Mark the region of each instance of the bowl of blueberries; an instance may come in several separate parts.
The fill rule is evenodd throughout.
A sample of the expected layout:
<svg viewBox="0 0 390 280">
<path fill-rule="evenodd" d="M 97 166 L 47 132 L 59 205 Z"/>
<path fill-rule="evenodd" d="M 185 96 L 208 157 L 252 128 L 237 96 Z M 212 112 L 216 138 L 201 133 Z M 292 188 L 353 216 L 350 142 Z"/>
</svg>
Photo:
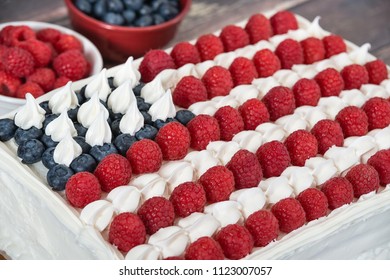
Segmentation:
<svg viewBox="0 0 390 280">
<path fill-rule="evenodd" d="M 74 29 L 86 36 L 97 46 L 106 60 L 114 62 L 124 62 L 129 56 L 140 57 L 144 55 L 148 50 L 153 49 L 162 48 L 174 37 L 179 25 L 189 10 L 191 5 L 192 0 L 64 0 L 68 9 L 69 16 Z"/>
</svg>

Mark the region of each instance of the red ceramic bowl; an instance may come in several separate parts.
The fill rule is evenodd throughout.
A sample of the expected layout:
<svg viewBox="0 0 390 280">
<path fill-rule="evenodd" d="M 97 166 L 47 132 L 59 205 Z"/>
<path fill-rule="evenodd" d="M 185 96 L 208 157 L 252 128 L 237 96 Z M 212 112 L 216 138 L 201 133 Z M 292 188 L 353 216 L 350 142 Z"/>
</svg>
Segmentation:
<svg viewBox="0 0 390 280">
<path fill-rule="evenodd" d="M 136 58 L 144 55 L 148 50 L 152 49 L 161 48 L 167 44 L 174 36 L 180 23 L 188 12 L 191 5 L 192 0 L 180 0 L 182 9 L 176 17 L 162 24 L 145 27 L 129 27 L 110 25 L 89 16 L 78 10 L 74 4 L 74 0 L 64 0 L 67 6 L 71 22 L 75 30 L 89 38 L 98 48 L 105 59 L 116 62 L 124 62 L 130 55 Z"/>
</svg>

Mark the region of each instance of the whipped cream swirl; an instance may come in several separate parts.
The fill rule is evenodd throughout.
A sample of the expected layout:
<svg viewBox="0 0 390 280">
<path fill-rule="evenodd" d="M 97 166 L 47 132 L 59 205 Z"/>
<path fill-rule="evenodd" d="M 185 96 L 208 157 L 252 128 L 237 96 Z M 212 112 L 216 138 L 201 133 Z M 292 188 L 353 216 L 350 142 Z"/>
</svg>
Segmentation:
<svg viewBox="0 0 390 280">
<path fill-rule="evenodd" d="M 58 142 L 65 138 L 68 135 L 72 136 L 72 137 L 77 135 L 77 132 L 72 121 L 69 117 L 67 113 L 67 111 L 63 111 L 60 115 L 60 116 L 55 119 L 46 126 L 45 133 L 46 135 L 51 136 L 52 140 Z"/>
<path fill-rule="evenodd" d="M 114 76 L 113 79 L 113 83 L 115 87 L 119 87 L 121 85 L 126 82 L 130 82 L 130 87 L 133 88 L 139 84 L 139 81 L 141 77 L 141 75 L 137 68 L 135 66 L 133 62 L 133 60 L 134 60 L 132 56 L 130 56 L 125 63 L 118 71 Z"/>
<path fill-rule="evenodd" d="M 131 82 L 132 81 L 125 81 L 117 88 L 111 93 L 108 99 L 108 105 L 112 110 L 114 113 L 118 113 L 125 114 L 127 110 L 131 103 L 136 103 L 136 98 L 132 89 Z"/>
<path fill-rule="evenodd" d="M 110 94 L 111 90 L 111 89 L 109 85 L 106 71 L 105 67 L 90 83 L 88 83 L 85 89 L 85 96 L 90 99 L 93 95 L 97 94 L 101 100 L 106 101 L 109 94 Z"/>
<path fill-rule="evenodd" d="M 136 132 L 140 130 L 144 125 L 144 118 L 142 114 L 139 110 L 137 106 L 137 103 L 134 99 L 134 101 L 130 103 L 128 108 L 124 115 L 120 121 L 119 126 L 121 132 L 123 133 L 127 133 L 133 136 L 134 136 Z"/>
<path fill-rule="evenodd" d="M 53 158 L 55 162 L 59 164 L 63 164 L 67 166 L 70 166 L 71 162 L 82 153 L 82 149 L 80 146 L 73 138 L 68 132 L 67 134 L 59 143 L 56 147 L 53 154 Z"/>
<path fill-rule="evenodd" d="M 176 113 L 175 105 L 174 104 L 172 98 L 171 90 L 168 89 L 165 93 L 164 95 L 163 95 L 157 100 L 155 102 L 150 108 L 148 112 L 151 116 L 153 121 L 155 121 L 159 119 L 164 121 L 168 119 L 168 118 L 172 118 L 175 117 Z"/>
<path fill-rule="evenodd" d="M 141 97 L 144 98 L 145 102 L 152 104 L 155 102 L 164 95 L 166 91 L 165 90 L 162 84 L 162 82 L 160 76 L 156 76 L 150 83 L 145 84 L 141 91 Z"/>
<path fill-rule="evenodd" d="M 93 123 L 98 116 L 102 114 L 104 115 L 106 119 L 110 116 L 108 111 L 100 101 L 98 94 L 96 94 L 91 97 L 92 98 L 80 106 L 77 116 L 78 122 L 87 128 Z"/>
<path fill-rule="evenodd" d="M 59 114 L 65 111 L 76 108 L 79 105 L 78 100 L 76 94 L 72 88 L 72 82 L 70 81 L 50 98 L 49 103 L 49 107 L 54 114 Z"/>
<path fill-rule="evenodd" d="M 28 92 L 25 97 L 27 102 L 19 109 L 14 118 L 15 125 L 25 130 L 32 128 L 30 127 L 35 127 L 39 129 L 42 128 L 45 117 L 45 110 L 41 107 L 33 96 Z"/>
<path fill-rule="evenodd" d="M 112 135 L 111 129 L 107 121 L 107 116 L 103 113 L 101 113 L 94 121 L 90 126 L 87 131 L 85 138 L 87 143 L 92 146 L 98 145 L 101 146 L 105 143 L 111 143 Z"/>
</svg>

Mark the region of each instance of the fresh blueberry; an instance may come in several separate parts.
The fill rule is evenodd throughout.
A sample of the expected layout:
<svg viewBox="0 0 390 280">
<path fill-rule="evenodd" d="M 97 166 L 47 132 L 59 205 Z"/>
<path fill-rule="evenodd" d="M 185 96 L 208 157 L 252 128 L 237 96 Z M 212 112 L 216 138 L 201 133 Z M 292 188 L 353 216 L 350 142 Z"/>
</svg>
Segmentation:
<svg viewBox="0 0 390 280">
<path fill-rule="evenodd" d="M 140 82 L 138 85 L 133 88 L 133 91 L 135 96 L 139 96 L 141 95 L 141 91 L 145 84 L 146 83 Z"/>
<path fill-rule="evenodd" d="M 145 126 L 138 131 L 135 135 L 135 136 L 138 140 L 147 139 L 154 139 L 158 132 L 158 131 L 154 126 L 146 124 Z"/>
<path fill-rule="evenodd" d="M 114 113 L 111 108 L 107 111 L 109 111 L 109 115 L 111 120 L 113 121 L 117 119 L 121 119 L 123 116 L 123 114 L 119 113 Z"/>
<path fill-rule="evenodd" d="M 126 7 L 130 9 L 135 10 L 135 11 L 141 9 L 142 5 L 143 7 L 144 1 L 145 0 L 122 0 Z"/>
<path fill-rule="evenodd" d="M 28 164 L 32 164 L 40 161 L 42 157 L 42 155 L 45 149 L 43 143 L 36 139 L 31 139 L 24 142 L 18 147 L 17 152 L 18 157 L 21 158 L 23 163 Z"/>
<path fill-rule="evenodd" d="M 41 136 L 40 140 L 47 148 L 54 147 L 58 145 L 58 142 L 54 141 L 51 137 L 52 136 L 49 136 L 44 133 L 43 132 L 42 138 Z"/>
<path fill-rule="evenodd" d="M 159 8 L 159 13 L 163 18 L 167 20 L 171 19 L 177 15 L 179 11 L 178 10 L 178 9 L 172 6 L 167 3 L 162 3 Z"/>
<path fill-rule="evenodd" d="M 177 0 L 167 0 L 169 4 L 170 5 L 178 9 L 179 9 L 180 5 L 180 2 Z"/>
<path fill-rule="evenodd" d="M 77 132 L 77 135 L 80 136 L 85 137 L 87 130 L 87 128 L 86 128 L 79 123 L 74 123 L 74 126 Z"/>
<path fill-rule="evenodd" d="M 171 118 L 167 118 L 165 121 L 160 119 L 156 120 L 154 123 L 154 128 L 155 126 L 158 130 L 160 129 L 167 124 L 173 121 L 175 121 L 175 119 Z"/>
<path fill-rule="evenodd" d="M 120 13 L 124 10 L 124 6 L 121 0 L 109 0 L 107 3 L 108 11 L 116 13 Z"/>
<path fill-rule="evenodd" d="M 68 117 L 74 122 L 78 121 L 77 120 L 77 116 L 79 109 L 79 107 L 78 107 L 71 109 L 67 111 Z"/>
<path fill-rule="evenodd" d="M 50 187 L 55 191 L 61 191 L 65 190 L 65 188 L 66 184 L 70 177 L 74 174 L 73 170 L 65 165 L 61 164 L 59 164 L 49 169 L 49 170 L 47 174 L 47 181 Z"/>
<path fill-rule="evenodd" d="M 161 24 L 162 23 L 166 21 L 162 16 L 158 14 L 154 14 L 153 17 L 153 21 L 155 25 Z"/>
<path fill-rule="evenodd" d="M 91 147 L 86 141 L 84 137 L 80 136 L 76 136 L 72 138 L 79 144 L 82 149 L 82 152 L 85 153 L 89 153 L 89 152 L 91 148 Z"/>
<path fill-rule="evenodd" d="M 110 77 L 106 80 L 108 80 L 108 83 L 112 91 L 113 90 L 115 89 L 114 82 L 113 83 L 114 78 L 112 77 Z"/>
<path fill-rule="evenodd" d="M 135 20 L 135 23 L 134 21 L 135 26 L 140 27 L 144 27 L 149 26 L 153 24 L 153 19 L 151 15 L 142 15 L 144 16 L 140 16 L 139 18 Z"/>
<path fill-rule="evenodd" d="M 129 134 L 121 134 L 114 140 L 114 144 L 121 155 L 125 156 L 127 151 L 131 146 L 133 144 L 137 141 L 136 137 L 132 136 Z"/>
<path fill-rule="evenodd" d="M 140 111 L 144 118 L 144 123 L 147 124 L 153 124 L 152 118 L 150 114 L 148 112 L 144 111 Z"/>
<path fill-rule="evenodd" d="M 119 14 L 111 12 L 107 12 L 103 17 L 103 21 L 109 24 L 114 25 L 123 25 L 124 23 L 124 18 Z"/>
<path fill-rule="evenodd" d="M 76 173 L 85 171 L 90 172 L 92 173 L 95 169 L 97 165 L 97 163 L 95 159 L 89 154 L 86 154 L 84 153 L 80 155 L 73 160 L 70 165 L 71 169 Z"/>
<path fill-rule="evenodd" d="M 76 0 L 74 3 L 77 8 L 81 11 L 87 14 L 91 14 L 92 10 L 92 6 L 90 2 L 86 0 Z"/>
<path fill-rule="evenodd" d="M 106 143 L 101 146 L 100 145 L 94 146 L 91 149 L 89 153 L 91 155 L 99 162 L 108 155 L 111 154 L 117 154 L 118 152 L 118 151 L 114 145 L 115 144 L 110 143 Z"/>
<path fill-rule="evenodd" d="M 56 165 L 58 164 L 54 161 L 54 152 L 55 148 L 53 147 L 52 147 L 45 150 L 42 155 L 42 162 L 45 167 L 49 169 L 50 169 Z"/>
<path fill-rule="evenodd" d="M 46 116 L 43 122 L 43 126 L 42 130 L 45 131 L 48 124 L 58 117 L 58 115 L 54 114 L 50 114 Z"/>
<path fill-rule="evenodd" d="M 107 9 L 106 8 L 106 0 L 98 0 L 93 7 L 93 11 L 92 12 L 93 16 L 99 19 L 103 18 L 103 17 L 106 13 Z"/>
<path fill-rule="evenodd" d="M 143 98 L 139 96 L 136 96 L 137 102 L 137 106 L 140 111 L 148 111 L 151 106 L 149 103 L 145 102 Z"/>
<path fill-rule="evenodd" d="M 188 110 L 181 110 L 177 111 L 175 118 L 182 124 L 185 125 L 195 117 L 195 114 Z"/>
<path fill-rule="evenodd" d="M 151 2 L 151 6 L 153 11 L 158 11 L 158 9 L 162 3 L 165 3 L 169 1 L 165 0 L 152 0 Z"/>
<path fill-rule="evenodd" d="M 43 102 L 42 102 L 39 104 L 41 108 L 42 108 L 46 111 L 46 115 L 49 114 L 51 114 L 52 113 L 50 108 L 49 107 L 49 101 L 45 101 Z"/>
<path fill-rule="evenodd" d="M 128 9 L 122 12 L 123 19 L 124 18 L 126 23 L 129 24 L 130 24 L 134 21 L 136 17 L 136 13 L 132 10 L 130 9 Z"/>
<path fill-rule="evenodd" d="M 150 15 L 152 13 L 152 9 L 148 4 L 147 6 L 146 4 L 142 6 L 140 10 L 139 8 L 138 14 L 139 12 L 139 15 L 143 16 L 144 15 Z"/>
<path fill-rule="evenodd" d="M 31 127 L 30 129 L 25 130 L 21 128 L 18 128 L 15 132 L 14 138 L 16 143 L 19 145 L 20 145 L 24 142 L 33 139 L 40 139 L 43 134 L 42 130 L 35 127 Z"/>
<path fill-rule="evenodd" d="M 13 120 L 9 119 L 0 119 L 0 141 L 4 142 L 9 140 L 13 138 L 18 127 L 15 125 Z"/>
<path fill-rule="evenodd" d="M 118 119 L 115 119 L 117 120 L 112 121 L 111 126 L 110 125 L 111 129 L 111 130 L 114 136 L 115 137 L 121 134 L 120 125 L 120 121 L 122 120 Z"/>
<path fill-rule="evenodd" d="M 79 104 L 83 104 L 87 99 L 85 96 L 85 88 L 88 86 L 86 85 L 84 86 L 80 89 L 81 90 L 76 92 L 77 99 L 79 102 Z"/>
</svg>

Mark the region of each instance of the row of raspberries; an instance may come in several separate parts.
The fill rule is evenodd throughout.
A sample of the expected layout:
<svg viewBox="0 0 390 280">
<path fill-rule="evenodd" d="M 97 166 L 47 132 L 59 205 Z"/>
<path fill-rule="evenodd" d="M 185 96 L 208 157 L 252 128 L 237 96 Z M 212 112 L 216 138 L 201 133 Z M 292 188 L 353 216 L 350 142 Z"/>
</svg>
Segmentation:
<svg viewBox="0 0 390 280">
<path fill-rule="evenodd" d="M 368 164 L 359 164 L 351 168 L 344 177 L 333 177 L 318 187 L 306 189 L 295 198 L 285 198 L 271 206 L 269 210 L 265 209 L 259 210 L 253 213 L 241 224 L 230 224 L 219 229 L 217 233 L 210 237 L 202 237 L 190 244 L 182 256 L 169 256 L 168 259 L 240 259 L 251 253 L 253 247 L 263 247 L 279 237 L 280 233 L 288 233 L 302 226 L 307 222 L 326 216 L 332 210 L 353 202 L 353 200 L 363 194 L 378 190 L 380 185 L 378 170 L 378 163 L 384 160 L 389 164 L 390 156 L 390 150 L 381 150 L 371 157 Z M 178 186 L 168 199 L 161 197 L 154 197 L 147 200 L 142 204 L 136 213 L 121 213 L 114 218 L 109 228 L 109 241 L 123 252 L 127 252 L 136 246 L 145 243 L 147 235 L 151 235 L 160 229 L 174 224 L 176 217 L 183 217 L 177 209 L 199 206 L 192 212 L 202 212 L 205 201 L 202 189 L 202 178 L 197 182 L 187 182 Z M 379 168 L 387 174 L 389 183 L 390 165 L 386 165 Z M 217 176 L 213 167 L 207 171 Z M 214 180 L 226 178 L 224 171 L 220 178 L 216 177 Z"/>
<path fill-rule="evenodd" d="M 165 69 L 173 69 L 178 68 L 186 64 L 191 63 L 196 64 L 202 61 L 211 60 L 219 54 L 235 50 L 246 46 L 250 44 L 254 44 L 261 40 L 266 40 L 275 35 L 287 33 L 290 30 L 294 30 L 298 28 L 298 24 L 294 14 L 288 11 L 281 11 L 272 16 L 270 19 L 261 14 L 256 14 L 251 17 L 244 28 L 238 26 L 232 25 L 225 26 L 221 31 L 219 36 L 212 34 L 207 34 L 199 37 L 194 45 L 187 42 L 182 42 L 175 45 L 169 55 L 163 51 L 159 50 L 154 50 L 146 54 L 140 66 L 140 71 L 144 82 L 150 82 L 159 73 Z"/>
<path fill-rule="evenodd" d="M 75 36 L 62 33 L 54 28 L 47 28 L 36 31 L 25 25 L 17 26 L 9 25 L 0 30 L 0 94 L 12 97 L 23 98 L 28 91 L 36 98 L 46 92 L 64 85 L 69 81 L 74 81 L 85 77 L 89 74 L 90 66 L 83 53 L 83 45 Z"/>
</svg>

